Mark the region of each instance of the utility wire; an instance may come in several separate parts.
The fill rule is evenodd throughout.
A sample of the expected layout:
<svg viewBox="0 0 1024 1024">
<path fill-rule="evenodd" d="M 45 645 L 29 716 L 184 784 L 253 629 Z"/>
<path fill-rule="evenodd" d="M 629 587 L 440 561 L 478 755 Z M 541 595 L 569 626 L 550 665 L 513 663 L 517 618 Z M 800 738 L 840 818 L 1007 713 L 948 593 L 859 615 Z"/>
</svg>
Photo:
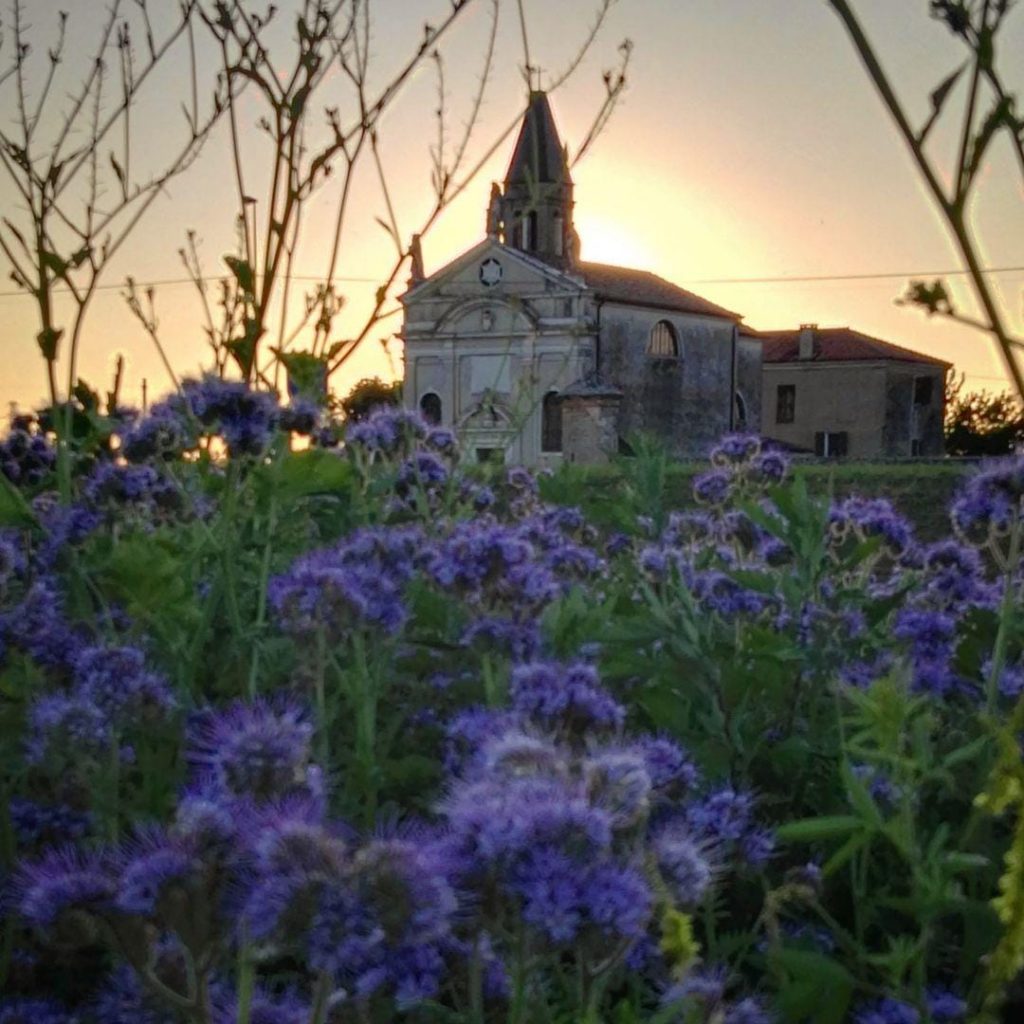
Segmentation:
<svg viewBox="0 0 1024 1024">
<path fill-rule="evenodd" d="M 136 288 L 143 289 L 151 287 L 172 286 L 196 283 L 191 277 L 181 277 L 145 281 L 135 280 Z M 333 281 L 352 283 L 380 284 L 379 278 L 334 276 Z M 0 299 L 23 296 L 31 298 L 31 293 L 22 289 L 0 291 Z M 93 291 L 105 291 L 126 288 L 126 282 L 98 284 Z M 323 277 L 315 275 L 300 275 L 292 274 L 292 280 L 321 282 Z M 231 275 L 225 275 L 218 277 L 201 278 L 202 282 L 207 284 L 227 280 Z M 54 286 L 51 291 L 57 293 L 69 291 L 66 287 Z"/>
<path fill-rule="evenodd" d="M 709 284 L 736 284 L 799 283 L 841 281 L 878 280 L 905 278 L 937 278 L 951 276 L 965 276 L 970 272 L 963 269 L 949 269 L 937 271 L 917 271 L 828 275 L 698 279 L 684 279 L 687 283 L 704 285 Z M 1024 266 L 1008 266 L 985 269 L 984 274 L 995 274 L 1024 272 Z"/>
<path fill-rule="evenodd" d="M 933 271 L 913 271 L 797 276 L 715 278 L 697 279 L 681 278 L 685 283 L 696 285 L 727 284 L 733 285 L 832 282 L 961 276 L 966 276 L 970 272 L 961 268 Z M 193 279 L 185 277 L 134 282 L 138 288 L 194 284 Z M 379 284 L 380 278 L 335 276 L 332 281 L 348 283 Z M 984 274 L 1024 273 L 1024 265 L 986 268 Z M 27 291 L 16 289 L 0 292 L 0 299 L 31 295 Z M 125 288 L 124 282 L 97 285 L 94 290 L 99 291 Z M 292 279 L 300 281 L 323 281 L 320 275 L 292 275 Z M 204 283 L 211 283 L 228 279 L 229 275 L 203 279 Z M 67 288 L 53 287 L 54 292 L 67 292 Z"/>
</svg>

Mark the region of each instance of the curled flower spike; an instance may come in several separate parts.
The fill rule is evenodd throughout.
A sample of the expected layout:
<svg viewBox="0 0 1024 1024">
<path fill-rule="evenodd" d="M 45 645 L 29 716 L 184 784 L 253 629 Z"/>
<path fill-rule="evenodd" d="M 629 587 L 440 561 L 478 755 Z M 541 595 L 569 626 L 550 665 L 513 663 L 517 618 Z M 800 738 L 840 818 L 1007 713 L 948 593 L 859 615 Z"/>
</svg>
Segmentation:
<svg viewBox="0 0 1024 1024">
<path fill-rule="evenodd" d="M 115 877 L 101 857 L 84 853 L 68 845 L 51 851 L 38 860 L 22 865 L 14 879 L 13 890 L 14 903 L 24 921 L 46 933 L 51 940 L 64 947 L 77 947 L 91 945 L 97 941 L 99 933 L 99 919 L 111 911 L 117 890 Z"/>
</svg>

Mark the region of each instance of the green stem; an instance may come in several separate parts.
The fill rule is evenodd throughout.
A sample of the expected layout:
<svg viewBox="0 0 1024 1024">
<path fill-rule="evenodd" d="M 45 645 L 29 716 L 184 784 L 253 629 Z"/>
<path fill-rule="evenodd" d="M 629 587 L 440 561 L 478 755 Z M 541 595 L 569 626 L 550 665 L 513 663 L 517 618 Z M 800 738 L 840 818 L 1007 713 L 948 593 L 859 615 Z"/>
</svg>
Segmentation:
<svg viewBox="0 0 1024 1024">
<path fill-rule="evenodd" d="M 367 659 L 365 639 L 362 633 L 355 631 L 351 637 L 356 671 L 355 678 L 356 754 L 362 780 L 365 799 L 365 824 L 370 827 L 376 819 L 379 785 L 379 774 L 376 752 L 378 689 Z"/>
<path fill-rule="evenodd" d="M 325 679 L 327 660 L 325 628 L 319 627 L 316 634 L 314 683 L 317 726 L 318 759 L 325 778 L 330 774 L 330 741 L 329 737 Z"/>
<path fill-rule="evenodd" d="M 107 809 L 109 837 L 112 842 L 117 842 L 119 835 L 119 799 L 120 777 L 120 747 L 116 734 L 111 740 L 109 770 L 107 782 L 108 790 L 108 805 Z"/>
<path fill-rule="evenodd" d="M 473 1024 L 484 1024 L 483 993 L 483 979 L 481 945 L 481 939 L 478 933 L 474 940 L 473 951 L 469 966 L 469 977 L 470 1019 Z"/>
<path fill-rule="evenodd" d="M 1020 560 L 1021 550 L 1022 530 L 1020 510 L 1017 510 L 1010 536 L 1009 554 L 1003 577 L 1003 592 L 1000 607 L 998 629 L 994 647 L 991 667 L 987 684 L 987 695 L 986 708 L 989 716 L 994 715 L 999 695 L 999 682 L 1005 666 L 1011 619 L 1013 618 L 1015 590 L 1014 581 L 1014 574 Z"/>
<path fill-rule="evenodd" d="M 484 688 L 485 701 L 488 707 L 493 708 L 500 706 L 501 702 L 501 697 L 497 683 L 493 664 L 489 655 L 485 654 L 482 659 L 482 669 Z"/>
<path fill-rule="evenodd" d="M 10 813 L 8 790 L 4 789 L 0 794 L 0 861 L 6 874 L 12 870 L 17 857 L 16 844 Z M 7 913 L 3 920 L 3 934 L 0 940 L 0 991 L 5 991 L 13 951 L 17 918 L 13 913 Z"/>
<path fill-rule="evenodd" d="M 267 536 L 261 560 L 255 632 L 248 682 L 248 695 L 250 700 L 256 696 L 258 674 L 262 642 L 262 630 L 265 623 L 267 603 L 267 590 L 270 573 L 272 553 L 277 521 L 277 489 L 275 485 L 271 490 L 267 527 Z"/>
<path fill-rule="evenodd" d="M 521 921 L 517 924 L 513 973 L 513 987 L 512 998 L 509 1005 L 509 1024 L 522 1024 L 526 1007 L 527 952 L 527 940 L 525 927 Z"/>
<path fill-rule="evenodd" d="M 222 535 L 219 546 L 222 553 L 222 569 L 225 581 L 225 594 L 228 613 L 235 636 L 236 643 L 241 643 L 243 631 L 242 620 L 237 592 L 236 565 L 236 548 L 237 532 L 235 526 L 237 507 L 237 492 L 239 485 L 239 463 L 235 460 L 231 460 L 225 482 L 225 499 L 223 503 L 222 528 Z"/>
<path fill-rule="evenodd" d="M 329 973 L 325 971 L 319 975 L 314 995 L 314 1000 L 310 1018 L 310 1024 L 324 1024 L 327 1015 L 329 998 L 331 993 L 331 978 Z"/>
<path fill-rule="evenodd" d="M 251 1016 L 251 1008 L 255 974 L 253 961 L 249 954 L 248 943 L 243 941 L 240 947 L 238 957 L 237 990 L 238 994 L 236 1024 L 250 1024 Z"/>
</svg>

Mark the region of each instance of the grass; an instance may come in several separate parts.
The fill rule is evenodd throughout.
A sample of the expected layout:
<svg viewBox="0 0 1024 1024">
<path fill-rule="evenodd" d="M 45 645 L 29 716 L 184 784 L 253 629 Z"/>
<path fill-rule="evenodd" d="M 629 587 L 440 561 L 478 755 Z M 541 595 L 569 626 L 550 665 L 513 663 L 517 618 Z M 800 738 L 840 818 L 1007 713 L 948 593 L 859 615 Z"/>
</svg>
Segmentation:
<svg viewBox="0 0 1024 1024">
<path fill-rule="evenodd" d="M 598 467 L 564 466 L 543 484 L 543 495 L 549 500 L 580 506 L 592 522 L 610 529 L 625 527 L 636 511 L 653 510 L 659 504 L 666 510 L 680 510 L 693 507 L 692 486 L 693 477 L 707 468 L 707 463 L 686 463 L 644 458 Z M 921 540 L 931 541 L 949 535 L 948 507 L 962 480 L 973 471 L 972 465 L 956 462 L 914 463 L 836 463 L 797 464 L 793 473 L 804 478 L 811 493 L 840 499 L 853 495 L 888 498 L 914 524 Z"/>
</svg>

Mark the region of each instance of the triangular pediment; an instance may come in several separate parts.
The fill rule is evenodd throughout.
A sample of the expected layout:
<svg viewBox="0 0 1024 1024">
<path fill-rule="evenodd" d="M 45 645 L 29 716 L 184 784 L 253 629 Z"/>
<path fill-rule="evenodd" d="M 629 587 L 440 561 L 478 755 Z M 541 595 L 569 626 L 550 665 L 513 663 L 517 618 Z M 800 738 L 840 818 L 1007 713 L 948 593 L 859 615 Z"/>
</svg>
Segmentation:
<svg viewBox="0 0 1024 1024">
<path fill-rule="evenodd" d="M 406 306 L 443 295 L 460 297 L 487 296 L 497 298 L 539 291 L 576 293 L 584 287 L 582 279 L 548 264 L 526 253 L 503 244 L 494 238 L 487 238 L 405 292 L 399 299 Z"/>
</svg>

